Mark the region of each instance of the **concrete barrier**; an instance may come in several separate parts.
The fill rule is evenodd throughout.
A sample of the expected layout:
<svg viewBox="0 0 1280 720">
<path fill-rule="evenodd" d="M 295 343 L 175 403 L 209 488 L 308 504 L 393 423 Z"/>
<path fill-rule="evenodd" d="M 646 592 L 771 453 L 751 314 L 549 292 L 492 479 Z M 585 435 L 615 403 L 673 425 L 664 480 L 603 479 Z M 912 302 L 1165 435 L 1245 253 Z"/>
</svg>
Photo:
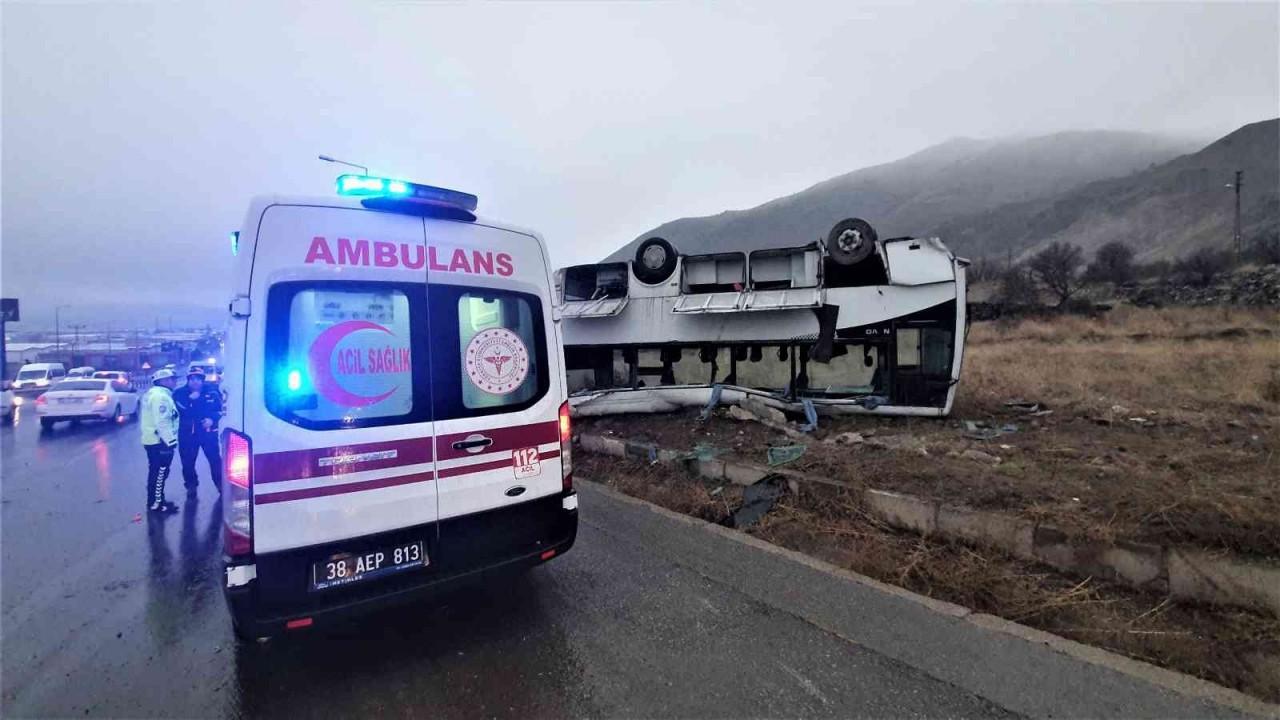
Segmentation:
<svg viewBox="0 0 1280 720">
<path fill-rule="evenodd" d="M 937 525 L 938 532 L 944 536 L 958 538 L 971 543 L 999 549 L 1023 559 L 1034 559 L 1034 523 L 1000 513 L 941 505 L 938 512 Z"/>
<path fill-rule="evenodd" d="M 894 527 L 913 531 L 926 536 L 933 534 L 937 531 L 938 504 L 909 495 L 895 493 L 881 490 L 869 489 L 864 492 L 864 499 L 868 507 L 882 519 Z"/>
<path fill-rule="evenodd" d="M 1110 543 L 1074 538 L 1051 525 L 1038 525 L 1007 514 L 948 506 L 914 496 L 877 489 L 861 490 L 868 511 L 893 528 L 995 548 L 1021 559 L 1041 562 L 1073 575 L 1099 577 L 1140 588 L 1168 593 L 1171 597 L 1268 611 L 1280 617 L 1280 566 L 1240 559 L 1226 554 L 1125 541 Z M 842 487 L 857 493 L 858 489 L 826 478 L 809 477 L 793 470 L 717 460 L 691 460 L 688 466 L 705 478 L 751 485 L 771 474 L 784 475 L 794 490 L 806 482 Z M 668 463 L 687 459 L 687 454 L 657 449 L 654 445 L 583 434 L 579 439 L 580 446 L 589 452 Z"/>
<path fill-rule="evenodd" d="M 626 457 L 626 443 L 619 439 L 590 434 L 583 434 L 578 436 L 579 446 L 586 451 L 598 454 L 617 457 Z"/>
<path fill-rule="evenodd" d="M 1266 607 L 1280 617 L 1280 567 L 1249 563 L 1220 554 L 1184 549 L 1172 549 L 1166 554 L 1170 592 L 1176 597 L 1184 597 L 1212 603 Z"/>
</svg>

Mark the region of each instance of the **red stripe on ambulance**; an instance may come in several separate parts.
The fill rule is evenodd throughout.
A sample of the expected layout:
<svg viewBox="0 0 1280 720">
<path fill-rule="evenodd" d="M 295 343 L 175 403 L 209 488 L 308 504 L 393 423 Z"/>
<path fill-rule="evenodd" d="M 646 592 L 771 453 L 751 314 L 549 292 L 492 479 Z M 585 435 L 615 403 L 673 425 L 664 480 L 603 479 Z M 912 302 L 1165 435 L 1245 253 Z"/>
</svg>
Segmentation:
<svg viewBox="0 0 1280 720">
<path fill-rule="evenodd" d="M 559 441 L 557 420 L 539 423 L 495 429 L 487 429 L 436 436 L 436 452 L 438 460 L 443 461 L 461 458 L 475 457 L 483 454 L 535 446 Z M 471 453 L 463 449 L 456 449 L 452 447 L 453 442 L 462 441 L 475 434 L 479 434 L 494 441 L 478 453 Z"/>
<path fill-rule="evenodd" d="M 327 477 L 361 471 L 383 469 L 432 462 L 431 438 L 409 439 L 303 450 L 259 454 L 254 457 L 254 485 L 303 479 Z"/>
</svg>

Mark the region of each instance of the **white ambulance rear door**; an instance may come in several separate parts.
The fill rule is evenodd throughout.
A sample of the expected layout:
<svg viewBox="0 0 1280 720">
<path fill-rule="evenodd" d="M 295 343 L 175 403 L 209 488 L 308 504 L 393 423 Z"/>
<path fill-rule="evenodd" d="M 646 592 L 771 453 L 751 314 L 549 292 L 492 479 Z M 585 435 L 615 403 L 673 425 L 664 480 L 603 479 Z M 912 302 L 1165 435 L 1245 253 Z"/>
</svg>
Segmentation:
<svg viewBox="0 0 1280 720">
<path fill-rule="evenodd" d="M 311 205 L 281 201 L 265 207 L 257 223 L 249 294 L 253 311 L 248 319 L 244 358 L 244 429 L 253 442 L 253 551 L 265 553 L 326 543 L 435 522 L 439 515 L 434 469 L 434 443 L 424 223 L 421 217 L 366 210 L 353 201 L 339 200 Z"/>
<path fill-rule="evenodd" d="M 516 504 L 562 491 L 558 412 L 564 399 L 562 357 L 552 316 L 551 278 L 543 246 L 536 236 L 478 223 L 471 224 L 428 220 L 426 225 L 431 321 L 437 472 L 441 520 Z"/>
</svg>

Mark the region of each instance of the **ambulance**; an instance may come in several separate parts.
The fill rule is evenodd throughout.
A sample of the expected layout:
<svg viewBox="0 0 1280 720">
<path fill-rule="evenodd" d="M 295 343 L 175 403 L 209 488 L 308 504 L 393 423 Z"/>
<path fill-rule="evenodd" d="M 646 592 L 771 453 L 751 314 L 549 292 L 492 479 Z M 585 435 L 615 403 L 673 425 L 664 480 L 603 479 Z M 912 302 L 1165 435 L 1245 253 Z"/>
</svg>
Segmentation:
<svg viewBox="0 0 1280 720">
<path fill-rule="evenodd" d="M 475 195 L 387 178 L 348 174 L 338 178 L 336 197 L 257 197 L 232 241 L 235 264 L 223 383 L 228 405 L 222 433 L 225 592 L 238 638 L 267 637 L 421 597 L 456 581 L 536 566 L 566 552 L 576 540 L 578 499 L 572 485 L 569 418 L 560 328 L 554 316 L 547 250 L 538 234 L 478 218 Z"/>
</svg>

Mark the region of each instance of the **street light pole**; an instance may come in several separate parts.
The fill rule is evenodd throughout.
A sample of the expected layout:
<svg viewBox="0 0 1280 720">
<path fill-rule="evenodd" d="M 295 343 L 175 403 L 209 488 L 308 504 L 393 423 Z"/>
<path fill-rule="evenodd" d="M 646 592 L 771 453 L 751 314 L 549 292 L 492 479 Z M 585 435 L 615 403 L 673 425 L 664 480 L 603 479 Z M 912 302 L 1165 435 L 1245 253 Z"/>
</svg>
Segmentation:
<svg viewBox="0 0 1280 720">
<path fill-rule="evenodd" d="M 60 310 L 64 308 L 70 308 L 70 305 L 60 305 L 55 307 L 55 355 L 61 352 L 60 341 Z"/>
<path fill-rule="evenodd" d="M 327 155 L 318 155 L 318 159 L 327 162 L 345 165 L 351 167 L 361 169 L 363 175 L 368 176 L 368 168 L 365 166 L 337 159 Z"/>
</svg>

